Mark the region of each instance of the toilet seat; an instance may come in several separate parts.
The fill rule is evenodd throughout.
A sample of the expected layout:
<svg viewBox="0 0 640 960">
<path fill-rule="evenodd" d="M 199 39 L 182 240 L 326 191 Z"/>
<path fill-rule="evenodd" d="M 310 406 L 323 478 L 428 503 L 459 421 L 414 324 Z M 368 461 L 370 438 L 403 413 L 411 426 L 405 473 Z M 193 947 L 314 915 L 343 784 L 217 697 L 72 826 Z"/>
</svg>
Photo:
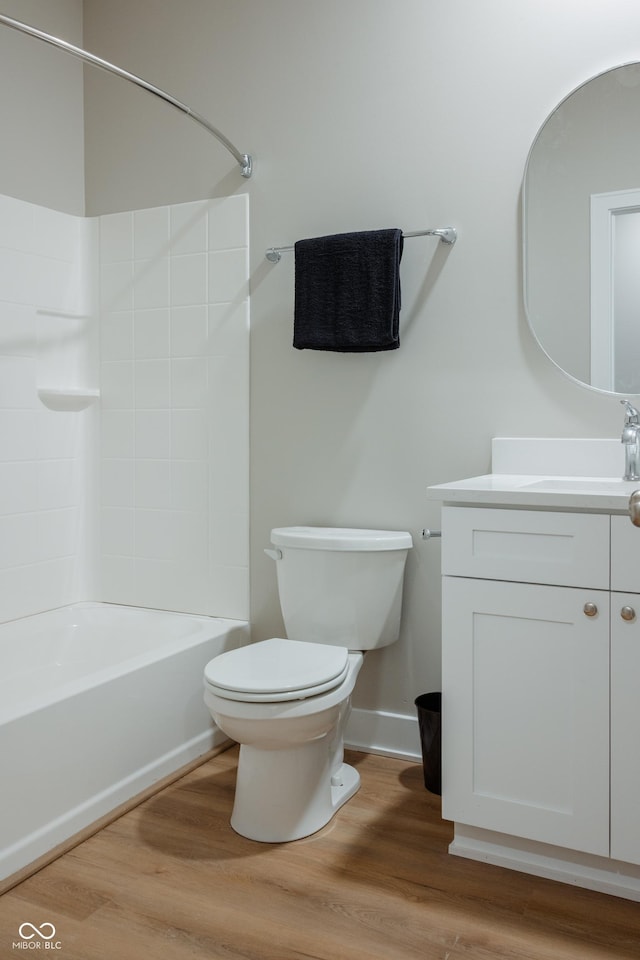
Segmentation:
<svg viewBox="0 0 640 960">
<path fill-rule="evenodd" d="M 347 675 L 349 664 L 349 649 L 330 645 L 295 641 L 282 638 L 273 638 L 219 655 L 205 666 L 205 685 L 211 692 L 224 699 L 246 702 L 281 702 L 304 699 L 332 690 L 341 684 Z"/>
</svg>

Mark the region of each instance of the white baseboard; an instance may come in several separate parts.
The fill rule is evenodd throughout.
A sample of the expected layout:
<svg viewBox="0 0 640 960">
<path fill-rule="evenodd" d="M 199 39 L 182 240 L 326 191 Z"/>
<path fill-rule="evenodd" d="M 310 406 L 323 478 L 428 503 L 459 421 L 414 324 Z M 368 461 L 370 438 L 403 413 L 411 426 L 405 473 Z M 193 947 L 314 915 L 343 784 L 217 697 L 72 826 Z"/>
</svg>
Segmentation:
<svg viewBox="0 0 640 960">
<path fill-rule="evenodd" d="M 601 857 L 497 833 L 456 823 L 454 840 L 448 848 L 451 854 L 574 885 L 631 900 L 640 901 L 640 867 Z"/>
<path fill-rule="evenodd" d="M 420 762 L 422 758 L 417 716 L 404 715 L 354 708 L 351 713 L 347 725 L 345 736 L 345 746 L 355 750 Z"/>
</svg>

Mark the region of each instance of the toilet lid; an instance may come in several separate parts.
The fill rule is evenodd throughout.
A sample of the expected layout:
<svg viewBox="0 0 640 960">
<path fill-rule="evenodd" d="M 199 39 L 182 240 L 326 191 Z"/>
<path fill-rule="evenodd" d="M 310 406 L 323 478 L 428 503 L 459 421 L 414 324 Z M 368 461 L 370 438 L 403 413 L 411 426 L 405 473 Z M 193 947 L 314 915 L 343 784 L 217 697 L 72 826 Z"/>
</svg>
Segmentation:
<svg viewBox="0 0 640 960">
<path fill-rule="evenodd" d="M 209 662 L 205 668 L 205 682 L 223 698 L 250 702 L 263 701 L 278 702 L 309 697 L 334 688 L 342 682 L 348 670 L 348 649 L 339 647 L 277 638 L 273 638 L 222 654 Z"/>
<path fill-rule="evenodd" d="M 402 531 L 304 526 L 276 528 L 271 531 L 271 541 L 274 546 L 335 551 L 346 551 L 365 552 L 374 551 L 405 550 L 412 547 L 412 538 L 409 532 Z"/>
</svg>

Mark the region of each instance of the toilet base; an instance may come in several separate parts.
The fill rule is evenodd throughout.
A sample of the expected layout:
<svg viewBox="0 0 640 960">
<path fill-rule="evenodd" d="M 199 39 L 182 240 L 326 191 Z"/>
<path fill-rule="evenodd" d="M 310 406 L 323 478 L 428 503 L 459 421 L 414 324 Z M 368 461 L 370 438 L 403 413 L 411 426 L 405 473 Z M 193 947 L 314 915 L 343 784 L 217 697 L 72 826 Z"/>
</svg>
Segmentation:
<svg viewBox="0 0 640 960">
<path fill-rule="evenodd" d="M 334 813 L 358 791 L 360 784 L 360 775 L 354 768 L 347 764 L 343 763 L 339 772 L 341 783 L 336 785 L 332 784 L 331 790 L 334 809 Z"/>
<path fill-rule="evenodd" d="M 264 749 L 245 744 L 241 745 L 238 765 L 235 800 L 230 825 L 239 834 L 251 840 L 274 843 L 287 842 L 313 834 L 330 821 L 338 809 L 356 793 L 360 785 L 360 774 L 352 767 L 343 763 L 335 770 L 335 751 L 331 750 L 326 737 L 300 746 L 282 750 Z"/>
</svg>

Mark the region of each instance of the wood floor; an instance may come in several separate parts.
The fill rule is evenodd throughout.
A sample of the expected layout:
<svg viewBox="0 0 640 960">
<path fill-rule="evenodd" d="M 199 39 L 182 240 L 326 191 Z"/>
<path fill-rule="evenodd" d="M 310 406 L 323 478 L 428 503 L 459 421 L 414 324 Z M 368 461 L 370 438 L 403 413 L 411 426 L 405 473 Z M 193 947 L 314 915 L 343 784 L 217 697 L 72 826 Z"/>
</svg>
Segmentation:
<svg viewBox="0 0 640 960">
<path fill-rule="evenodd" d="M 640 960 L 640 904 L 448 856 L 451 826 L 440 819 L 440 799 L 424 790 L 421 765 L 356 753 L 348 758 L 362 773 L 361 791 L 315 836 L 289 844 L 263 845 L 236 836 L 229 825 L 237 757 L 235 748 L 210 760 L 5 894 L 0 901 L 0 958 L 17 958 L 28 951 L 13 948 L 21 923 L 54 924 L 59 950 L 28 953 L 68 960 L 372 960 L 620 960 Z"/>
</svg>

